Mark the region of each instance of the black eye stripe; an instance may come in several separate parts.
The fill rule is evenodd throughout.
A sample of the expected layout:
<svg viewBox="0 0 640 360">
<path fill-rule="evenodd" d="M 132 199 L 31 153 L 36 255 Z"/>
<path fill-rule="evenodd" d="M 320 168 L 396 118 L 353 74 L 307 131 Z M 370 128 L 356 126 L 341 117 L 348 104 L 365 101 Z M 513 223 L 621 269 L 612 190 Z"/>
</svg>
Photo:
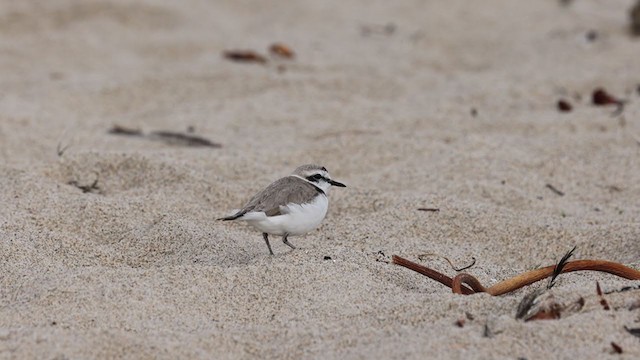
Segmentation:
<svg viewBox="0 0 640 360">
<path fill-rule="evenodd" d="M 328 179 L 324 178 L 321 174 L 314 174 L 316 175 L 308 176 L 306 179 L 313 182 L 317 182 L 321 179 L 324 179 L 325 181 Z"/>
</svg>

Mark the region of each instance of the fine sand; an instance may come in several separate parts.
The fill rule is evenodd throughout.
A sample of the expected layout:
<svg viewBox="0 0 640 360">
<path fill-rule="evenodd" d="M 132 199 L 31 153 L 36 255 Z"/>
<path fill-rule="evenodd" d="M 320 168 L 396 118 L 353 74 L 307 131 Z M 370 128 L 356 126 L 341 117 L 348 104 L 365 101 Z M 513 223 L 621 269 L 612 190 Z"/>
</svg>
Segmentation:
<svg viewBox="0 0 640 360">
<path fill-rule="evenodd" d="M 327 359 L 360 358 L 509 358 L 640 358 L 640 340 L 625 329 L 640 329 L 640 291 L 636 282 L 593 271 L 561 275 L 548 296 L 569 307 L 583 298 L 583 309 L 563 312 L 561 320 L 516 321 L 516 308 L 525 295 L 548 284 L 544 281 L 501 297 L 454 295 L 449 288 L 389 262 L 394 253 L 451 275 L 456 273 L 442 257 L 459 266 L 478 260 L 468 271 L 488 285 L 537 267 L 551 265 L 576 245 L 574 259 L 606 259 L 640 269 L 640 39 L 628 32 L 631 0 L 519 1 L 332 1 L 4 0 L 0 8 L 0 359 L 156 358 L 306 358 Z M 214 221 L 247 201 L 255 192 L 304 163 L 319 163 L 349 187 L 332 189 L 328 215 L 318 230 L 292 240 L 294 251 L 273 236 L 271 257 L 259 233 L 244 224 Z M 621 114 L 614 106 L 593 106 L 590 95 L 598 86 L 627 101 Z M 165 130 L 205 138 L 222 145 L 195 147 L 151 133 Z M 252 50 L 265 57 L 267 62 L 240 63 L 222 57 L 226 50 Z M 295 51 L 294 59 L 278 58 L 267 51 L 277 41 Z M 632 290 L 604 295 L 611 309 L 605 311 L 596 292 L 596 280 L 606 293 L 632 285 Z M 108 133 L 116 125 L 143 132 L 141 136 Z M 566 98 L 574 109 L 560 113 L 555 103 Z M 624 351 L 617 355 L 612 342 Z"/>
</svg>

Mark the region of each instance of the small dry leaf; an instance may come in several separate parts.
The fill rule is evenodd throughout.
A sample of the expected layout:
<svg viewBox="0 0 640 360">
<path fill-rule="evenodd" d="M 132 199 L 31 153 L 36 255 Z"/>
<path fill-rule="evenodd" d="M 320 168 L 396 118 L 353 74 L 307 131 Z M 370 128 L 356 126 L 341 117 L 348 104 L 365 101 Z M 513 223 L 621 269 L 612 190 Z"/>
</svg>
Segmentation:
<svg viewBox="0 0 640 360">
<path fill-rule="evenodd" d="M 600 106 L 614 104 L 619 104 L 620 102 L 619 100 L 615 98 L 607 92 L 602 88 L 597 88 L 593 91 L 592 96 L 592 104 Z"/>
<path fill-rule="evenodd" d="M 562 99 L 557 102 L 557 107 L 559 111 L 564 112 L 571 112 L 572 110 L 572 105 L 566 100 Z"/>
<path fill-rule="evenodd" d="M 287 46 L 283 44 L 279 43 L 273 43 L 269 48 L 270 53 L 277 56 L 288 59 L 292 59 L 295 57 L 295 53 Z"/>
<path fill-rule="evenodd" d="M 611 345 L 613 349 L 614 353 L 621 354 L 623 353 L 623 349 L 617 344 L 615 342 L 611 342 Z"/>
</svg>

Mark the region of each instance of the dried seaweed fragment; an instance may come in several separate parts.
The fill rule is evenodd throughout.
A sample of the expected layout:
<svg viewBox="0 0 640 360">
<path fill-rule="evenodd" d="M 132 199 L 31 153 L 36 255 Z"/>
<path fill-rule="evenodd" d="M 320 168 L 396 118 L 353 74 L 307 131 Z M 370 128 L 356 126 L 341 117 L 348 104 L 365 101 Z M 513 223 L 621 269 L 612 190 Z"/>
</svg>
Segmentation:
<svg viewBox="0 0 640 360">
<path fill-rule="evenodd" d="M 252 50 L 228 50 L 223 52 L 223 56 L 227 59 L 232 61 L 246 63 L 259 63 L 263 64 L 267 63 L 267 59 L 262 55 Z"/>
<path fill-rule="evenodd" d="M 557 266 L 554 265 L 526 272 L 498 283 L 488 288 L 484 287 L 474 276 L 466 273 L 461 273 L 453 278 L 451 278 L 437 271 L 413 262 L 393 254 L 392 262 L 398 265 L 411 269 L 439 282 L 448 287 L 455 293 L 468 295 L 480 292 L 486 292 L 494 296 L 505 294 L 544 279 L 553 275 Z M 602 260 L 578 260 L 565 263 L 559 273 L 564 273 L 576 271 L 585 271 L 587 270 L 604 272 L 631 280 L 640 280 L 640 271 L 628 267 L 618 263 Z"/>
<path fill-rule="evenodd" d="M 209 140 L 205 138 L 193 135 L 176 132 L 168 131 L 154 131 L 149 134 L 149 137 L 154 138 L 154 137 L 164 141 L 169 144 L 176 145 L 188 146 L 193 147 L 209 147 L 218 148 L 222 146 L 220 144 L 214 143 Z"/>
<path fill-rule="evenodd" d="M 114 125 L 108 132 L 110 134 L 118 135 L 135 136 L 143 136 L 142 130 L 130 128 L 118 125 Z"/>
</svg>

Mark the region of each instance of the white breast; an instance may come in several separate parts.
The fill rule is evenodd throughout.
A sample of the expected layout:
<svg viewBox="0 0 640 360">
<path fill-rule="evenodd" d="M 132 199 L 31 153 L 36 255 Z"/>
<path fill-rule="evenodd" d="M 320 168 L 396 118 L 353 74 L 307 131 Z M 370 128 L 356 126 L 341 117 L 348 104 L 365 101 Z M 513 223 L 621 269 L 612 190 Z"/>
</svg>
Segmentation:
<svg viewBox="0 0 640 360">
<path fill-rule="evenodd" d="M 269 234 L 278 235 L 288 234 L 293 236 L 304 234 L 318 227 L 326 215 L 328 207 L 328 199 L 326 195 L 320 194 L 314 198 L 312 202 L 304 204 L 297 204 L 291 203 L 280 208 L 284 215 L 268 217 L 262 213 L 255 213 L 244 217 L 247 222 L 261 231 Z"/>
</svg>

